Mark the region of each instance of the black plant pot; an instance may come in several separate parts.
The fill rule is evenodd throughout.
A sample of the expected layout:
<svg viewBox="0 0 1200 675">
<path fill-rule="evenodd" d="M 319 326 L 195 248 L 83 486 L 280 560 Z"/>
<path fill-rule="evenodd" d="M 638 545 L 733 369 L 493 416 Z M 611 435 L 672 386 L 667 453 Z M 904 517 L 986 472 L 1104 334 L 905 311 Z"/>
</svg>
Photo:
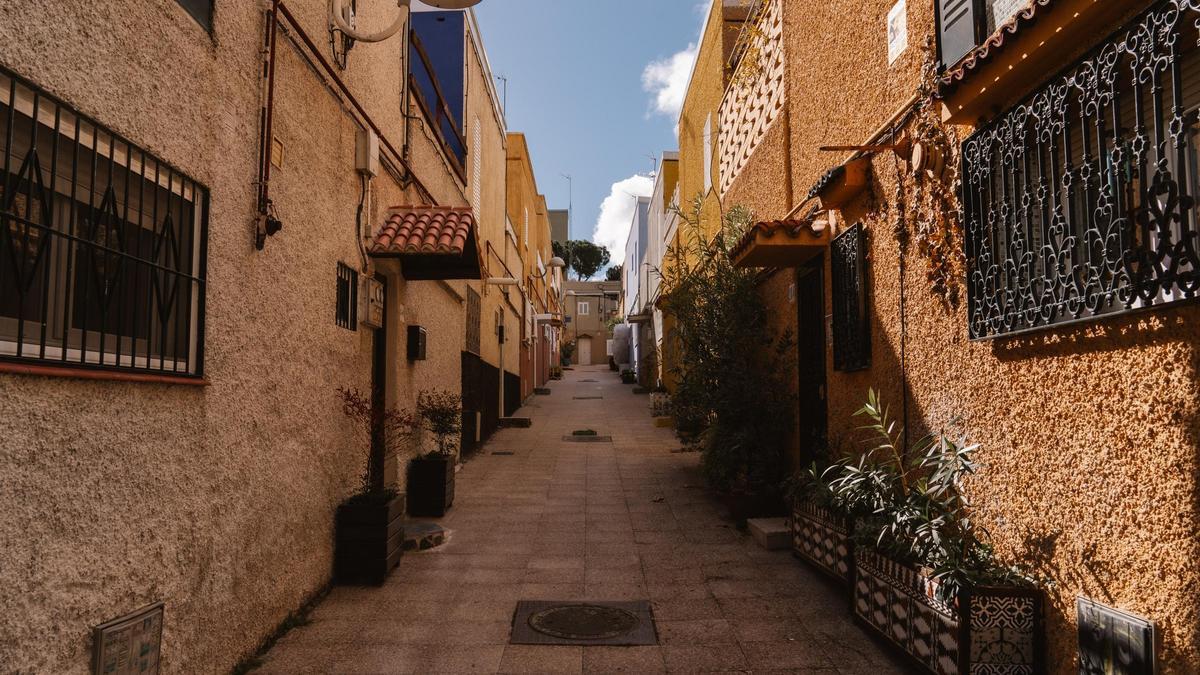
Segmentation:
<svg viewBox="0 0 1200 675">
<path fill-rule="evenodd" d="M 427 517 L 443 517 L 453 503 L 455 484 L 454 459 L 448 456 L 436 456 L 412 459 L 408 468 L 408 511 L 412 516 Z"/>
<path fill-rule="evenodd" d="M 398 565 L 403 552 L 404 530 L 404 504 L 402 496 L 376 497 L 360 496 L 343 503 L 338 509 L 336 517 L 336 535 L 334 565 L 334 576 L 337 583 L 347 585 L 381 585 L 393 568 Z"/>
</svg>

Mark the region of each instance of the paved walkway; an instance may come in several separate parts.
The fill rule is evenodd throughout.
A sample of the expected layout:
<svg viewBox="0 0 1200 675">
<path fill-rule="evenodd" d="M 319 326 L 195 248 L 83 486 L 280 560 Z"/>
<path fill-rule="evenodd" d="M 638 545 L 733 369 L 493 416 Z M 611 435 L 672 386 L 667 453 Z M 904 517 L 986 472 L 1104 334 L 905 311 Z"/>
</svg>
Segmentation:
<svg viewBox="0 0 1200 675">
<path fill-rule="evenodd" d="M 846 601 L 837 590 L 786 552 L 766 552 L 734 528 L 704 490 L 696 454 L 671 453 L 680 446 L 670 430 L 653 427 L 647 396 L 637 396 L 606 367 L 570 370 L 549 396 L 535 396 L 518 414 L 533 418 L 532 428 L 502 430 L 459 472 L 455 506 L 443 522 L 453 532 L 449 541 L 435 550 L 408 554 L 383 588 L 335 588 L 313 613 L 310 625 L 292 631 L 277 643 L 258 673 L 628 672 L 633 673 L 723 671 L 852 673 L 876 675 L 905 672 L 851 621 Z M 508 646 L 514 604 L 521 600 L 651 600 L 661 645 L 645 647 Z M 613 443 L 564 443 L 561 436 L 585 427 L 613 437 Z"/>
</svg>

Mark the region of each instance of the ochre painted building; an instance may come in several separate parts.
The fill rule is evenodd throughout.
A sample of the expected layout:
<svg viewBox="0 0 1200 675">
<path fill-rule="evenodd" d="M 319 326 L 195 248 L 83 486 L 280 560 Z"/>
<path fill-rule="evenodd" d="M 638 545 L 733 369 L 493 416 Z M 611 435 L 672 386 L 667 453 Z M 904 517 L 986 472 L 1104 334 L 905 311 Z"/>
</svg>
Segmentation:
<svg viewBox="0 0 1200 675">
<path fill-rule="evenodd" d="M 721 109 L 721 202 L 750 207 L 767 229 L 776 219 L 795 227 L 814 205 L 835 238 L 863 225 L 862 293 L 854 300 L 834 293 L 833 251 L 827 249 L 783 267 L 765 268 L 762 288 L 779 330 L 791 329 L 799 339 L 796 462 L 807 464 L 817 443 L 854 453 L 861 436 L 853 414 L 874 386 L 914 437 L 930 429 L 980 444 L 981 470 L 967 485 L 977 521 L 989 531 L 1001 557 L 1048 577 L 1046 627 L 1049 673 L 1075 672 L 1077 595 L 1145 617 L 1157 626 L 1160 672 L 1194 673 L 1200 661 L 1200 516 L 1197 512 L 1200 440 L 1200 312 L 1185 302 L 1198 261 L 1183 249 L 1124 268 L 1111 248 L 1102 273 L 1100 224 L 1099 193 L 1148 228 L 1126 245 L 1160 252 L 1168 236 L 1196 239 L 1194 212 L 1158 229 L 1172 178 L 1152 198 L 1113 165 L 1154 172 L 1154 143 L 1173 149 L 1162 165 L 1195 182 L 1194 139 L 1171 112 L 1194 107 L 1196 14 L 1173 3 L 1031 2 L 999 29 L 990 14 L 965 27 L 945 24 L 939 41 L 934 2 L 906 2 L 906 28 L 893 22 L 893 57 L 889 58 L 888 18 L 894 2 L 769 0 L 754 7 L 762 55 L 752 78 L 727 90 Z M 1112 132 L 1070 97 L 1108 105 L 1082 74 L 1057 98 L 1036 98 L 1063 81 L 1054 75 L 1104 44 L 1109 34 L 1116 92 L 1129 87 L 1133 54 L 1158 55 L 1165 108 L 1144 104 L 1143 146 L 1139 147 L 1130 94 L 1123 94 L 1122 150 L 1097 169 L 1095 135 Z M 1019 105 L 1028 99 L 1040 115 L 1065 114 L 1040 151 L 1059 173 L 1045 176 L 1049 197 L 1001 163 L 1007 156 L 1036 177 L 1036 152 L 1014 152 L 1037 137 Z M 1122 290 L 1093 317 L 1101 286 L 1115 282 L 1152 290 L 1150 311 L 1125 312 Z M 691 185 L 696 150 L 681 127 L 681 184 Z M 1079 298 L 1055 305 L 1018 284 L 1031 282 Z M 1096 284 L 1087 286 L 1048 273 L 1059 260 Z M 1162 26 L 1135 49 L 1123 40 L 1145 24 Z M 834 329 L 833 314 L 848 306 L 856 323 Z M 1029 250 L 1028 262 L 1005 267 L 1004 259 Z M 985 166 L 1004 172 L 1006 183 L 990 182 Z M 1099 175 L 1130 192 L 1106 192 Z M 1132 18 L 1146 7 L 1158 8 L 1147 20 Z M 1096 268 L 1071 267 L 1090 254 Z M 974 31 L 994 37 L 976 48 Z M 1025 208 L 1047 208 L 1045 221 Z M 1174 99 L 1173 72 L 1184 87 Z M 924 76 L 927 60 L 941 76 Z M 1173 58 L 1166 39 L 1181 47 Z"/>
<path fill-rule="evenodd" d="M 499 377 L 479 385 L 480 367 L 464 375 L 463 362 L 517 374 L 516 343 L 501 356 L 495 327 L 519 336 L 523 307 L 479 277 L 523 270 L 519 250 L 505 239 L 505 136 L 477 26 L 469 13 L 417 14 L 392 39 L 330 54 L 326 0 L 287 0 L 274 12 L 246 2 L 180 2 L 68 4 L 16 1 L 0 7 L 0 124 L 5 125 L 3 171 L 5 226 L 21 243 L 21 251 L 0 245 L 0 528 L 0 671 L 80 673 L 90 671 L 92 627 L 157 601 L 166 603 L 162 672 L 227 672 L 330 580 L 335 508 L 359 488 L 370 440 L 344 417 L 336 387 L 379 391 L 385 404 L 411 408 L 420 389 L 472 390 L 467 411 L 498 407 Z M 397 10 L 382 3 L 359 3 L 358 27 L 371 32 L 390 24 Z M 406 459 L 422 448 L 415 443 L 388 462 L 389 481 L 404 489 Z M 407 359 L 407 331 L 417 325 L 427 332 L 424 359 Z M 429 85 L 412 87 L 398 65 L 441 80 L 444 101 Z M 378 143 L 378 161 L 359 162 L 355 142 L 369 130 L 365 147 Z M 434 262 L 423 247 L 425 233 L 443 244 Z M 387 282 L 383 296 L 364 282 L 370 276 Z M 367 300 L 383 297 L 383 315 Z"/>
</svg>

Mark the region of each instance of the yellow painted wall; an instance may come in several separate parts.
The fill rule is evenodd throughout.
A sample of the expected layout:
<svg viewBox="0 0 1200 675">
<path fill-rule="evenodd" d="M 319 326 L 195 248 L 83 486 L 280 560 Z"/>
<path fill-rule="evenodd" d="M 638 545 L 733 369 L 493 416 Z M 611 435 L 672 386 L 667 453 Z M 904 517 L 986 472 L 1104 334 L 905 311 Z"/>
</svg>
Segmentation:
<svg viewBox="0 0 1200 675">
<path fill-rule="evenodd" d="M 980 444 L 981 473 L 968 484 L 978 521 L 992 534 L 1002 559 L 1026 563 L 1055 581 L 1048 591 L 1049 673 L 1075 672 L 1075 595 L 1083 595 L 1154 619 L 1161 638 L 1162 673 L 1195 673 L 1200 659 L 1200 541 L 1197 505 L 1200 446 L 1200 308 L 1179 307 L 1043 331 L 1031 336 L 969 342 L 965 303 L 948 307 L 928 289 L 924 260 L 913 245 L 901 274 L 894 197 L 897 182 L 913 189 L 905 164 L 886 151 L 873 158 L 871 189 L 842 213 L 841 226 L 862 220 L 869 231 L 868 292 L 872 340 L 872 367 L 857 373 L 834 372 L 830 349 L 825 349 L 830 435 L 851 452 L 861 439 L 853 413 L 871 387 L 879 388 L 898 416 L 902 408 L 901 384 L 907 374 L 909 424 L 915 434 L 941 428 Z M 790 209 L 780 185 L 790 176 L 801 197 L 827 168 L 845 159 L 845 154 L 820 152 L 819 145 L 862 143 L 915 93 L 919 78 L 923 44 L 935 29 L 932 2 L 908 2 L 908 50 L 888 66 L 884 25 L 892 0 L 787 0 L 784 7 L 791 154 L 785 152 L 787 126 L 777 122 L 729 190 L 724 203 L 749 205 L 762 219 L 783 217 Z M 795 327 L 795 306 L 787 298 L 793 275 L 778 272 L 765 281 L 763 291 L 780 328 Z M 963 139 L 971 128 L 953 130 Z"/>
</svg>

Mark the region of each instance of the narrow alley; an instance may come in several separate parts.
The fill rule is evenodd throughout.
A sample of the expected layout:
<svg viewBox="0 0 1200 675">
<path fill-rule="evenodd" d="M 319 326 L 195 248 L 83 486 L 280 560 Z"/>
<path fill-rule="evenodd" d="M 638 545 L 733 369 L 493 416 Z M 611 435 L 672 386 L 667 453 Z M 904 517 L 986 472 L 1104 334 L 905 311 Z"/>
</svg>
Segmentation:
<svg viewBox="0 0 1200 675">
<path fill-rule="evenodd" d="M 451 531 L 447 543 L 426 552 L 408 553 L 383 588 L 336 587 L 311 614 L 311 623 L 286 634 L 266 656 L 258 674 L 331 673 L 527 672 L 694 672 L 709 671 L 882 673 L 905 672 L 852 622 L 845 601 L 834 587 L 784 551 L 767 552 L 733 526 L 702 484 L 697 453 L 682 453 L 671 430 L 653 426 L 646 397 L 633 394 L 606 366 L 568 369 L 547 396 L 536 396 L 516 414 L 532 418 L 530 429 L 502 429 L 459 471 L 459 497 L 442 523 Z M 651 601 L 657 646 L 609 647 L 509 644 L 514 609 L 519 600 Z M 612 442 L 567 442 L 562 437 L 588 428 Z"/>
</svg>

